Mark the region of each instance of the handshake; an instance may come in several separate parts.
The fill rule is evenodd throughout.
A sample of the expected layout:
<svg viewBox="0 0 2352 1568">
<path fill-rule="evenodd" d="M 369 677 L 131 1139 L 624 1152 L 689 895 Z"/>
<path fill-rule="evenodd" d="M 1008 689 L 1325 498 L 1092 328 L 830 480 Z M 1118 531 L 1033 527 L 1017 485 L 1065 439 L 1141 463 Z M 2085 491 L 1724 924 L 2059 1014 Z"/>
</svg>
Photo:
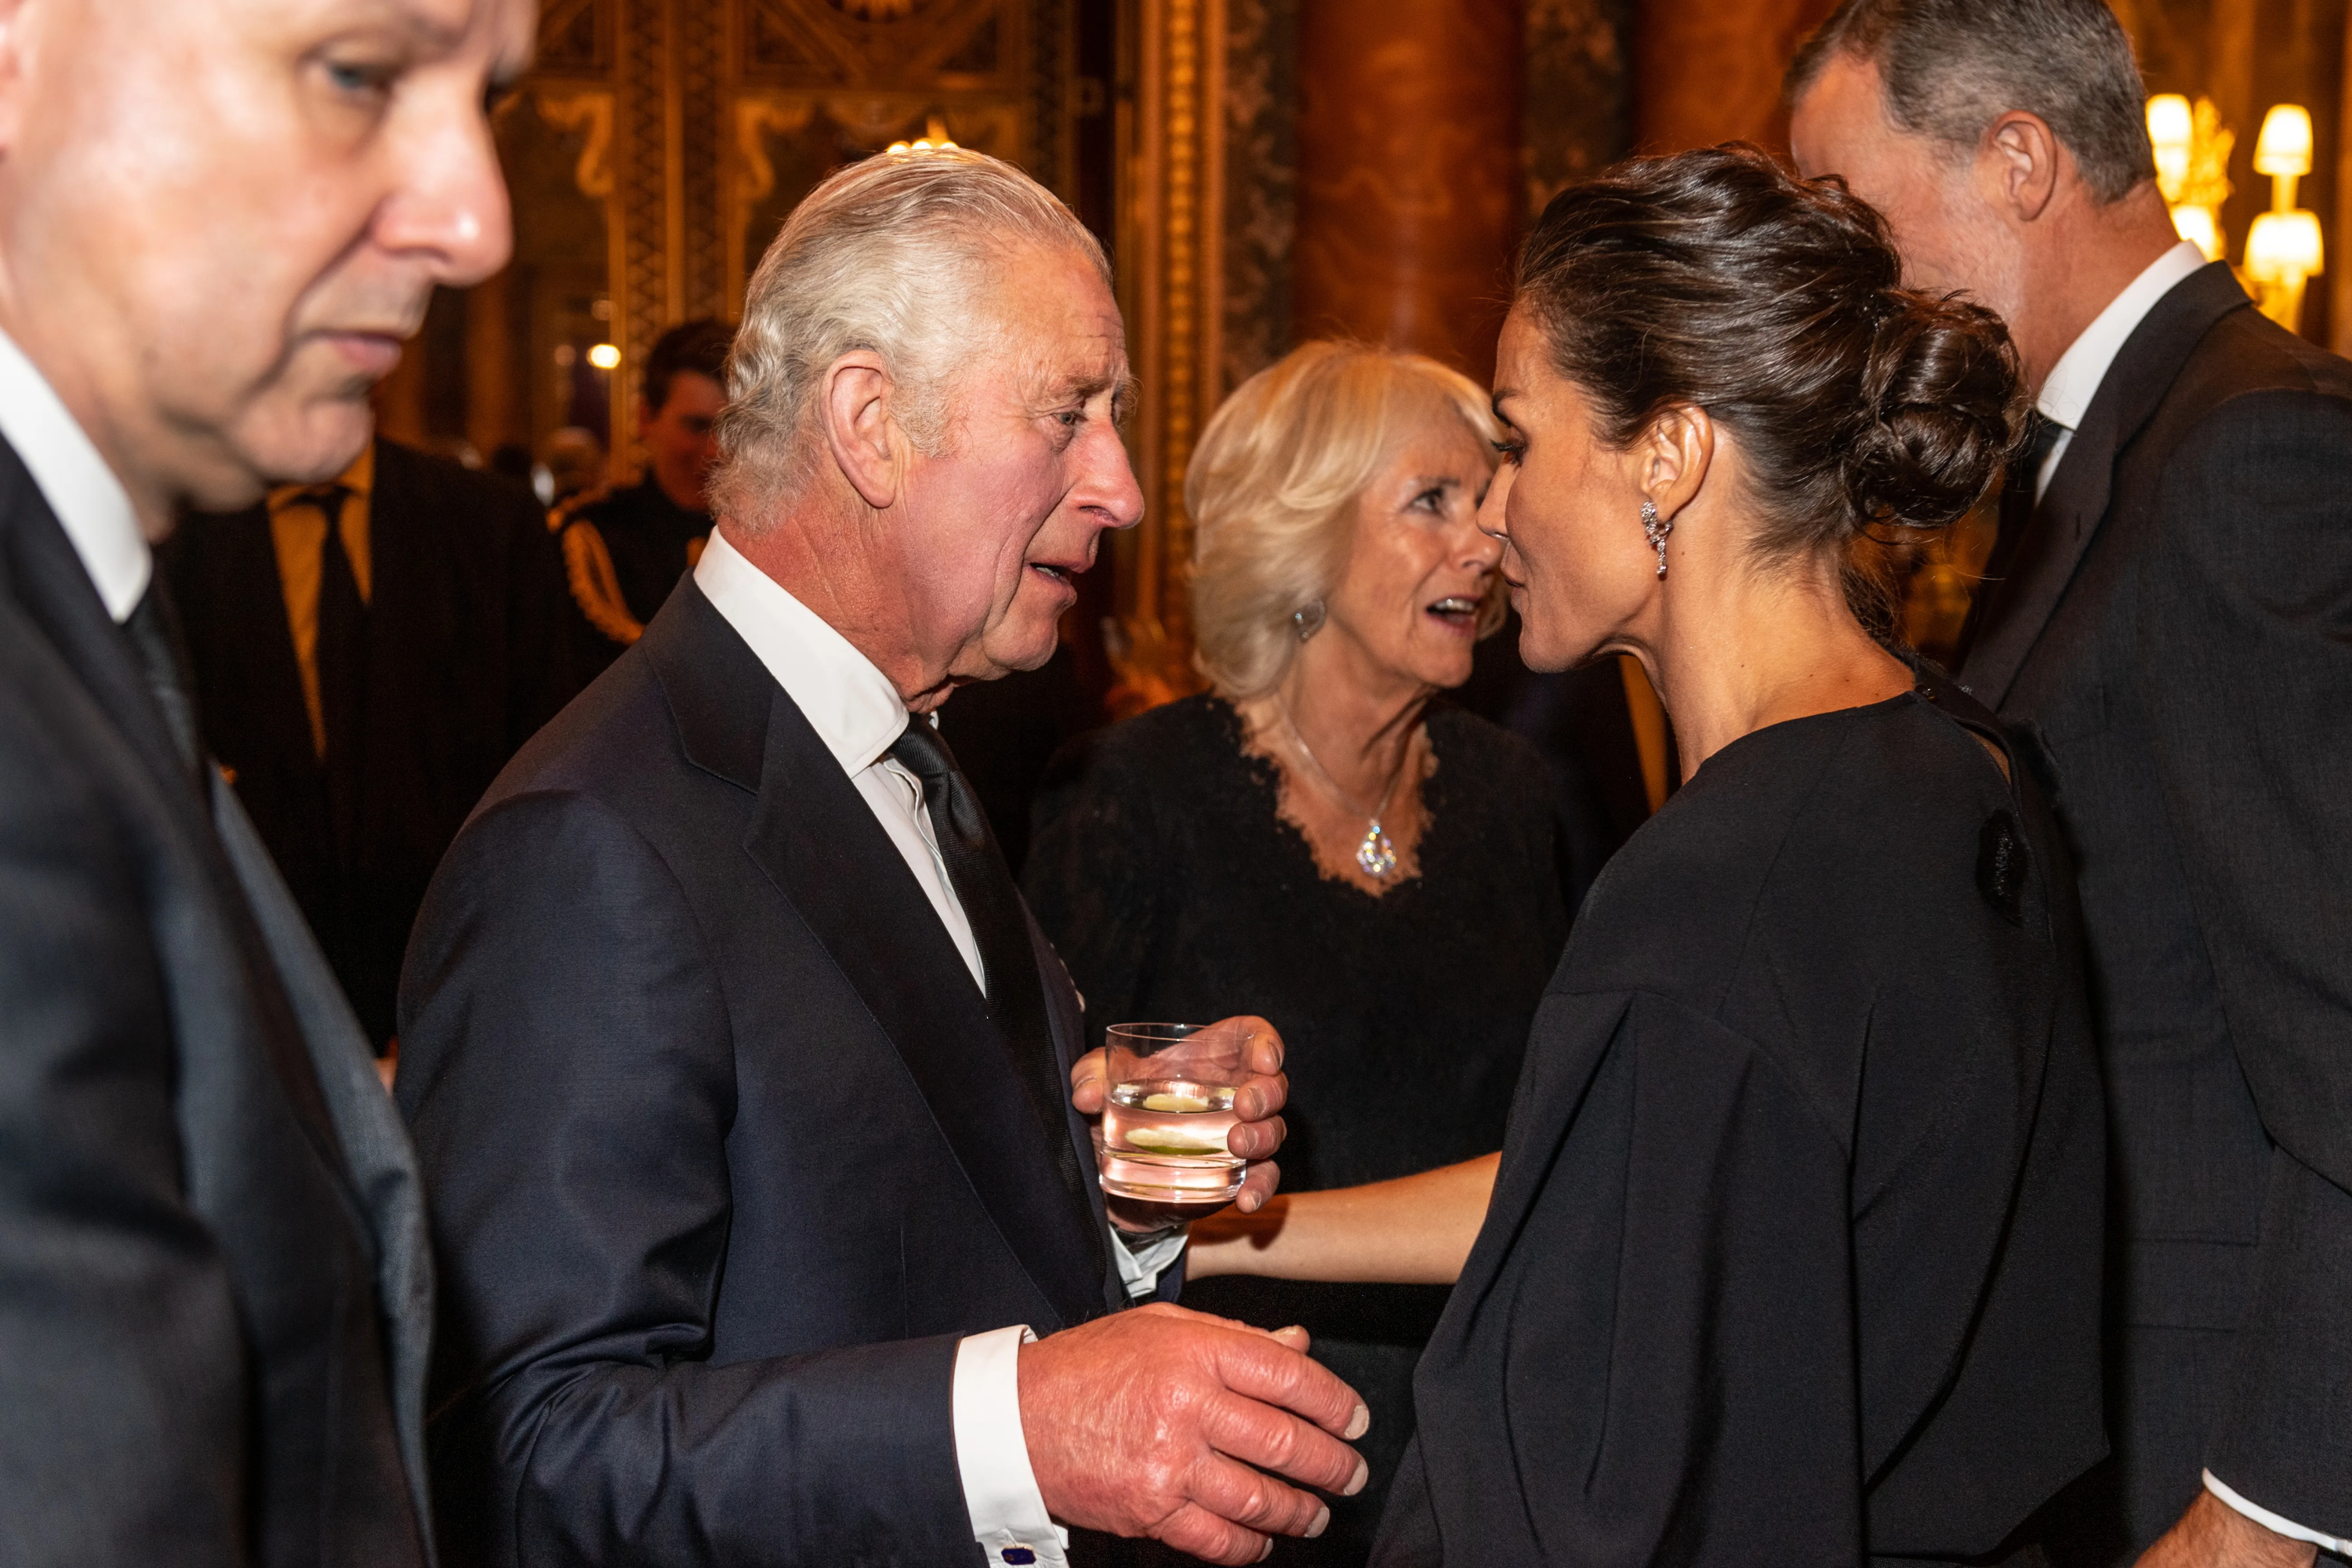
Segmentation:
<svg viewBox="0 0 2352 1568">
<path fill-rule="evenodd" d="M 1268 1331 L 1162 1303 L 1091 1321 L 1023 1347 L 1018 1369 L 1020 1408 L 1032 1468 L 1050 1514 L 1067 1524 L 1129 1536 L 1147 1535 L 1213 1563 L 1242 1564 L 1264 1559 L 1276 1534 L 1318 1536 L 1329 1520 L 1328 1506 L 1301 1486 L 1351 1496 L 1366 1483 L 1366 1463 L 1346 1444 L 1369 1429 L 1370 1411 L 1352 1389 L 1307 1355 L 1308 1335 L 1299 1327 Z M 1286 1089 L 1279 1035 L 1262 1019 L 1247 1018 L 1250 1078 L 1235 1093 L 1229 1152 L 1251 1161 L 1238 1206 L 1255 1210 L 1271 1194 L 1278 1173 L 1267 1159 L 1281 1144 Z M 1073 1104 L 1084 1114 L 1100 1112 L 1106 1094 L 1102 1053 L 1083 1058 L 1073 1073 Z M 1148 1219 L 1113 1203 L 1114 1224 Z"/>
</svg>

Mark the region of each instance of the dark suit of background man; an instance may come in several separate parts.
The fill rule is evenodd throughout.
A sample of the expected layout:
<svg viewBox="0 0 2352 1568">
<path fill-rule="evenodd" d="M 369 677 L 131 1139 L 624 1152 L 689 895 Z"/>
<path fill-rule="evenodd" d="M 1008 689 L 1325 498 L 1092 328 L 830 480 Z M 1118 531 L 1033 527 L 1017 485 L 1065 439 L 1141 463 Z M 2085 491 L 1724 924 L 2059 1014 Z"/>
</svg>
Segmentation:
<svg viewBox="0 0 2352 1568">
<path fill-rule="evenodd" d="M 2137 72 L 2123 31 L 2097 0 L 1849 0 L 1792 68 L 1793 145 L 1808 172 L 1838 172 L 1888 216 L 1920 286 L 1968 289 L 2008 317 L 2039 396 L 2040 437 L 2017 473 L 1959 676 L 2012 727 L 2045 773 L 2077 862 L 2112 1122 L 2109 1413 L 2116 1463 L 2071 1500 L 2061 1561 L 2158 1564 L 2301 1563 L 2352 1536 L 2352 368 L 2262 318 L 2223 267 L 2177 243 L 2155 183 Z"/>
<path fill-rule="evenodd" d="M 338 479 L 324 486 L 285 486 L 244 512 L 191 517 L 158 553 L 188 638 L 207 738 L 289 884 L 378 1052 L 393 1038 L 399 973 L 409 931 L 434 869 L 467 814 L 513 752 L 576 692 L 556 549 L 535 500 L 521 485 L 379 438 Z"/>
<path fill-rule="evenodd" d="M 507 208 L 483 108 L 492 77 L 519 70 L 532 43 L 529 5 L 333 0 L 291 12 L 273 0 L 32 0 L 0 12 L 0 1561 L 14 1568 L 417 1568 L 429 1561 L 422 1404 L 432 1289 L 414 1157 L 349 1010 L 236 797 L 213 765 L 151 546 L 185 505 L 243 506 L 285 475 L 330 479 L 367 442 L 367 393 L 437 285 L 477 282 L 507 254 Z"/>
<path fill-rule="evenodd" d="M 931 153 L 880 157 L 838 174 L 797 209 L 751 282 L 735 378 L 722 528 L 635 645 L 522 752 L 467 826 L 434 882 L 404 975 L 400 1091 L 427 1176 L 444 1287 L 431 1448 L 450 1563 L 1060 1563 L 1059 1524 L 1159 1535 L 1223 1563 L 1255 1562 L 1271 1532 L 1313 1529 L 1323 1505 L 1249 1464 L 1329 1489 L 1361 1485 L 1362 1461 L 1328 1432 L 1360 1430 L 1355 1395 L 1288 1343 L 1163 1305 L 1114 1310 L 1162 1287 L 1182 1237 L 1107 1215 L 1069 1083 L 1082 1033 L 1077 994 L 1027 912 L 971 790 L 929 720 L 953 685 L 1043 663 L 1102 529 L 1133 524 L 1142 506 L 1114 420 L 1127 363 L 1100 248 L 1048 192 L 993 159 Z M 1268 1038 L 1235 1152 L 1270 1152 L 1283 1086 Z"/>
<path fill-rule="evenodd" d="M 593 679 L 635 642 L 700 551 L 713 526 L 707 485 L 718 451 L 714 426 L 725 399 L 722 384 L 733 330 L 717 320 L 697 319 L 671 327 L 658 338 L 645 361 L 637 414 L 640 437 L 647 451 L 647 467 L 637 484 L 585 497 L 562 509 L 556 521 L 576 617 L 573 625 L 583 675 Z"/>
</svg>

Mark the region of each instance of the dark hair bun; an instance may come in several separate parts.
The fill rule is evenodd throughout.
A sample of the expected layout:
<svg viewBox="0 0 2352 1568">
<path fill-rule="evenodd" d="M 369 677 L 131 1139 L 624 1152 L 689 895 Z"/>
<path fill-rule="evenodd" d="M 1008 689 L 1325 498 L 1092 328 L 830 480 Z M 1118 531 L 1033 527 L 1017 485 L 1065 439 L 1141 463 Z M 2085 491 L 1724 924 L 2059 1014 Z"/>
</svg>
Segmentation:
<svg viewBox="0 0 2352 1568">
<path fill-rule="evenodd" d="M 2016 355 L 1999 317 L 1976 305 L 1903 289 L 1900 261 L 1884 218 L 1833 178 L 1801 180 L 1755 148 L 1731 145 L 1625 163 L 1557 195 L 1532 229 L 1520 258 L 1516 301 L 1544 331 L 1554 367 L 1591 397 L 1600 435 L 1622 448 L 1665 409 L 1699 406 L 1738 437 L 1761 523 L 1755 548 L 1766 557 L 1843 555 L 1876 524 L 1939 527 L 1965 513 L 1993 479 L 2021 428 L 2025 400 Z"/>
<path fill-rule="evenodd" d="M 1891 289 L 1881 292 L 1886 312 L 1871 342 L 1863 375 L 1864 404 L 1870 412 L 1846 458 L 1840 479 L 1857 521 L 1918 527 L 1942 527 L 1969 511 L 2014 449 L 2022 416 L 2022 381 L 2006 328 L 1991 311 L 1958 300 Z"/>
</svg>

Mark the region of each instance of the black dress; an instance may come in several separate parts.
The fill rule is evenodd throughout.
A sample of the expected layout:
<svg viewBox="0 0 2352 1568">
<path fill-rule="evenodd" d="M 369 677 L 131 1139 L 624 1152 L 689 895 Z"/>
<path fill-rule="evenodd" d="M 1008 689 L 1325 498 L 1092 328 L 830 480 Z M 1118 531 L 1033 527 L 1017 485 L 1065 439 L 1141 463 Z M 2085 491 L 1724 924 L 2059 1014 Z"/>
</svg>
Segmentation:
<svg viewBox="0 0 2352 1568">
<path fill-rule="evenodd" d="M 1320 872 L 1305 836 L 1278 815 L 1278 773 L 1271 763 L 1244 753 L 1243 723 L 1229 703 L 1204 695 L 1145 713 L 1066 750 L 1040 799 L 1026 880 L 1032 906 L 1083 992 L 1091 1032 L 1120 1021 L 1202 1022 L 1244 1011 L 1267 1016 L 1285 1035 L 1291 1089 L 1282 1185 L 1294 1192 L 1392 1178 L 1496 1151 L 1534 1007 L 1565 937 L 1544 765 L 1523 741 L 1465 712 L 1433 704 L 1425 721 L 1437 764 L 1423 785 L 1429 823 L 1418 849 L 1419 875 L 1378 897 Z M 1271 1327 L 1300 1322 L 1315 1335 L 1315 1353 L 1366 1397 L 1374 1423 L 1362 1445 L 1372 1478 L 1358 1499 L 1335 1500 L 1332 1526 L 1318 1542 L 1285 1542 L 1278 1562 L 1361 1563 L 1411 1426 L 1411 1371 L 1444 1301 L 1444 1288 L 1307 1285 L 1222 1277 L 1186 1285 L 1183 1305 Z"/>
<path fill-rule="evenodd" d="M 2104 1453 L 2098 1363 L 2104 1133 L 2069 878 L 2036 792 L 2009 784 L 1958 716 L 1993 734 L 1990 718 L 1958 689 L 1936 684 L 1883 703 L 1769 726 L 1717 752 L 1603 870 L 1537 1016 L 1491 1210 L 1414 1383 L 1419 1420 L 1373 1559 L 1378 1564 L 1801 1567 L 2004 1554 L 2028 1515 Z"/>
</svg>

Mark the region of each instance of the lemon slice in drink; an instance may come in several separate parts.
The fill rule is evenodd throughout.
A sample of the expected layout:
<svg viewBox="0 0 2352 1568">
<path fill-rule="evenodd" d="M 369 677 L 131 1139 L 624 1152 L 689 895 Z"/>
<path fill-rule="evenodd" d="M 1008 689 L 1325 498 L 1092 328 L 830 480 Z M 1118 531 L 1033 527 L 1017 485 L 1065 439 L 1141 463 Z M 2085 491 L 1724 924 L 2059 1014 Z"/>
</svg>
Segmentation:
<svg viewBox="0 0 2352 1568">
<path fill-rule="evenodd" d="M 1192 1096 L 1170 1092 L 1158 1092 L 1145 1097 L 1140 1103 L 1140 1109 L 1158 1112 L 1197 1113 L 1212 1110 L 1211 1101 Z"/>
</svg>

